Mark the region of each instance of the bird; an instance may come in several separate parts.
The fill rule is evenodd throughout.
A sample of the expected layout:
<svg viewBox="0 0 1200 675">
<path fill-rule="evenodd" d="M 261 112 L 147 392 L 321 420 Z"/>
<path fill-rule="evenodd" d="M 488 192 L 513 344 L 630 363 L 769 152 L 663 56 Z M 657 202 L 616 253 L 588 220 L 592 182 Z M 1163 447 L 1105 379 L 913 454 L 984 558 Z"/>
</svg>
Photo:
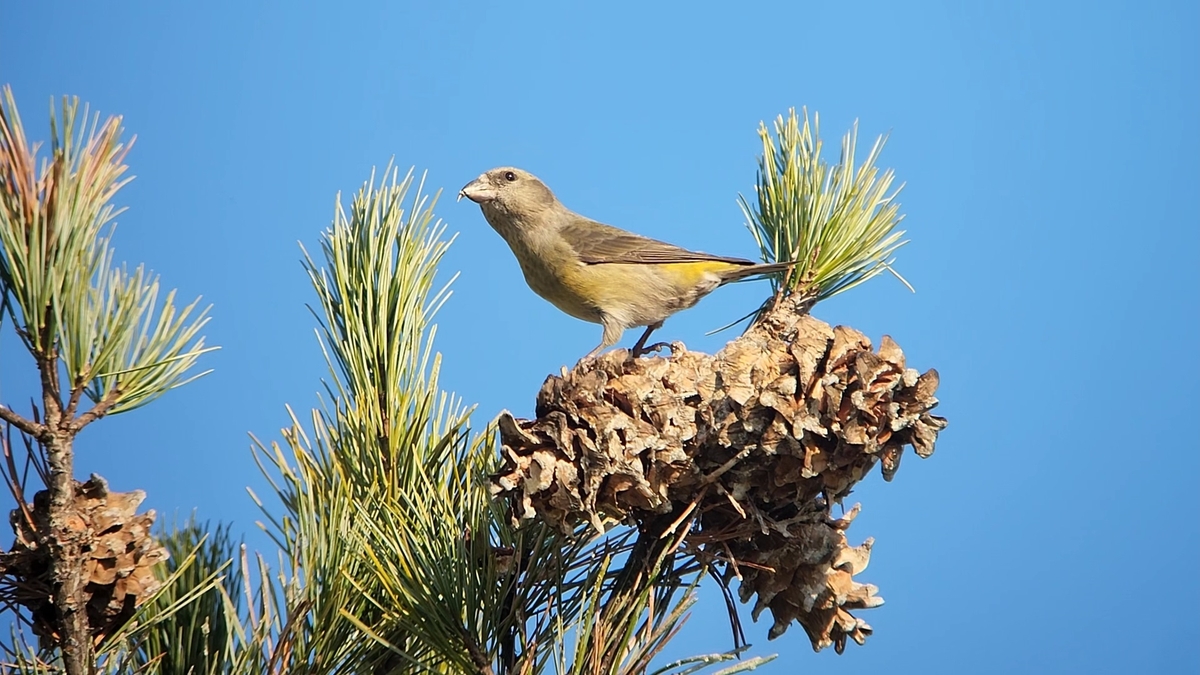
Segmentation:
<svg viewBox="0 0 1200 675">
<path fill-rule="evenodd" d="M 602 325 L 602 340 L 583 360 L 591 359 L 619 342 L 626 328 L 646 327 L 630 353 L 634 358 L 667 346 L 661 343 L 646 347 L 647 340 L 672 314 L 691 307 L 722 284 L 789 269 L 795 262 L 757 263 L 751 260 L 693 251 L 604 224 L 569 210 L 539 178 L 517 167 L 498 167 L 485 172 L 460 190 L 458 200 L 464 197 L 479 205 L 488 224 L 505 240 L 517 260 L 529 288 L 569 316 Z"/>
</svg>

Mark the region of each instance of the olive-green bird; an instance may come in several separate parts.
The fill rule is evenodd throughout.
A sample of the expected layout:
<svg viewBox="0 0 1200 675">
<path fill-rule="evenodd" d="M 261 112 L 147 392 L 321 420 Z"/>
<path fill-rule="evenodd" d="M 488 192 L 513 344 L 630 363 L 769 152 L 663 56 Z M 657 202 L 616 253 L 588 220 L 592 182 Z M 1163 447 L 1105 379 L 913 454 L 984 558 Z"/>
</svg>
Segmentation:
<svg viewBox="0 0 1200 675">
<path fill-rule="evenodd" d="M 626 328 L 647 327 L 631 352 L 635 357 L 664 345 L 644 346 L 648 338 L 670 315 L 693 306 L 702 297 L 727 282 L 787 269 L 795 263 L 757 264 L 753 261 L 692 251 L 596 222 L 567 209 L 543 182 L 531 174 L 510 166 L 490 170 L 462 188 L 459 195 L 479 204 L 488 223 L 502 236 L 513 252 L 531 289 L 567 314 L 603 326 L 601 343 L 583 358 L 593 357 L 618 342 Z"/>
</svg>

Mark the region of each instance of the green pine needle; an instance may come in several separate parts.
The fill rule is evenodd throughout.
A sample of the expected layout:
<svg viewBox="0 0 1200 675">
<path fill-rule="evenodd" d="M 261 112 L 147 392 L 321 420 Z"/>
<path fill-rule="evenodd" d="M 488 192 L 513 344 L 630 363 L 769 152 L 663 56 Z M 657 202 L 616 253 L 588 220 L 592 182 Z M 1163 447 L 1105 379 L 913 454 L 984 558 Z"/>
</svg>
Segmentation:
<svg viewBox="0 0 1200 675">
<path fill-rule="evenodd" d="M 67 375 L 61 389 L 75 401 L 84 392 L 96 403 L 106 401 L 102 410 L 109 415 L 132 410 L 203 374 L 192 372 L 201 355 L 215 348 L 205 346 L 201 331 L 207 322 L 207 308 L 199 308 L 199 300 L 180 307 L 172 290 L 161 298 L 158 278 L 140 266 L 131 271 L 116 262 L 112 246 L 113 220 L 121 211 L 112 203 L 118 191 L 129 182 L 124 161 L 132 143 L 121 143 L 120 117 L 109 117 L 102 123 L 74 98 L 63 98 L 59 115 L 52 114 L 48 157 L 39 156 L 39 144 L 28 142 L 10 89 L 4 86 L 0 112 L 0 297 L 0 306 L 12 317 L 19 336 L 34 358 L 47 363 L 60 359 Z"/>
<path fill-rule="evenodd" d="M 758 131 L 763 144 L 754 204 L 739 195 L 740 204 L 765 261 L 796 261 L 795 267 L 784 277 L 781 289 L 777 278 L 774 283 L 776 291 L 808 293 L 819 302 L 851 288 L 887 270 L 913 289 L 892 267 L 895 251 L 907 241 L 901 241 L 904 231 L 895 229 L 902 219 L 896 198 L 903 185 L 890 192 L 895 177 L 891 169 L 881 171 L 875 166 L 887 137 L 880 136 L 862 162 L 856 166 L 857 124 L 843 137 L 839 162 L 832 167 L 821 156 L 822 142 L 819 138 L 819 116 L 815 113 L 810 124 L 806 108 L 802 111 L 803 121 L 792 108 L 787 118 L 779 115 L 774 124 L 774 137 L 764 122 Z"/>
</svg>

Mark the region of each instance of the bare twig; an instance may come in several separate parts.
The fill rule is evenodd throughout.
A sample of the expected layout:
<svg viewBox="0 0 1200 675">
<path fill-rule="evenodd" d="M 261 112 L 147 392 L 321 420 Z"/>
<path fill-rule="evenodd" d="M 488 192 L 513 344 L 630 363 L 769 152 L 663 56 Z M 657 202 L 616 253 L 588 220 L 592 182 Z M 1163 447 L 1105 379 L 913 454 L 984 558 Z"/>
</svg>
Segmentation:
<svg viewBox="0 0 1200 675">
<path fill-rule="evenodd" d="M 460 637 L 467 652 L 475 668 L 478 675 L 495 675 L 490 660 L 487 655 L 480 647 L 477 640 L 466 628 L 460 627 Z"/>
<path fill-rule="evenodd" d="M 31 532 L 37 532 L 32 515 L 29 510 L 28 505 L 24 492 L 24 486 L 18 474 L 12 452 L 11 439 L 11 426 L 8 426 L 0 437 L 0 441 L 7 469 L 4 473 L 5 481 L 19 508 L 26 524 Z"/>
<path fill-rule="evenodd" d="M 67 404 L 64 415 L 68 419 L 74 419 L 79 403 L 86 388 L 86 382 L 81 382 L 77 381 L 73 383 L 71 395 Z"/>
<path fill-rule="evenodd" d="M 0 403 L 0 419 L 27 434 L 34 437 L 40 437 L 44 434 L 46 430 L 44 426 L 21 416 Z"/>
<path fill-rule="evenodd" d="M 53 343 L 50 327 L 46 326 L 42 330 L 37 340 L 37 351 L 34 355 L 37 362 L 42 390 L 43 408 L 48 417 L 51 409 L 60 413 L 63 409 L 58 369 L 59 365 L 58 355 Z"/>
<path fill-rule="evenodd" d="M 748 446 L 743 448 L 736 454 L 722 465 L 708 474 L 703 478 L 702 483 L 706 485 L 716 482 L 720 477 L 731 469 L 751 452 L 754 447 Z"/>
<path fill-rule="evenodd" d="M 268 672 L 278 674 L 291 672 L 290 665 L 293 647 L 299 627 L 299 623 L 311 608 L 311 600 L 302 600 L 290 611 L 288 620 L 280 631 L 279 642 L 271 651 L 272 655 L 268 667 Z"/>
<path fill-rule="evenodd" d="M 73 434 L 76 434 L 89 424 L 107 414 L 118 401 L 122 392 L 118 389 L 114 388 L 107 393 L 104 398 L 89 410 L 70 422 L 70 429 Z"/>
</svg>

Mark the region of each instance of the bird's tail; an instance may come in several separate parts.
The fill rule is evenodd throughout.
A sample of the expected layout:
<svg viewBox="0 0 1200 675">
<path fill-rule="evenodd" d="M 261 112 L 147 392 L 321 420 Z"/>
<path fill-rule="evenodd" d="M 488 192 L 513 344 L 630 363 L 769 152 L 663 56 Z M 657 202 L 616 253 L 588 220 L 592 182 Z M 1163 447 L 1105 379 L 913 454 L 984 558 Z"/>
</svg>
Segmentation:
<svg viewBox="0 0 1200 675">
<path fill-rule="evenodd" d="M 722 283 L 726 283 L 786 270 L 798 264 L 795 260 L 785 262 L 742 265 L 730 269 L 723 274 Z"/>
</svg>

